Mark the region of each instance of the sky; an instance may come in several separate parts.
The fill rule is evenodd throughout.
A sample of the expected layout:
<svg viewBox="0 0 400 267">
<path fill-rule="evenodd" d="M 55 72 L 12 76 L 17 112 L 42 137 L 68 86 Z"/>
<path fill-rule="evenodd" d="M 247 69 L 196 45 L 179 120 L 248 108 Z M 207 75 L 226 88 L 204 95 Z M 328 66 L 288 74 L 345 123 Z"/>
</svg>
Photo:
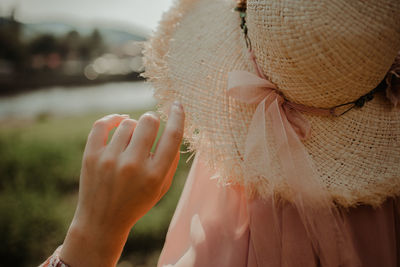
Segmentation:
<svg viewBox="0 0 400 267">
<path fill-rule="evenodd" d="M 11 7 L 17 7 L 16 18 L 23 22 L 35 23 L 36 22 L 59 22 L 73 24 L 90 24 L 103 26 L 108 24 L 125 26 L 136 25 L 150 31 L 155 29 L 160 18 L 163 12 L 168 10 L 174 0 L 0 0 L 0 15 L 10 14 Z"/>
</svg>

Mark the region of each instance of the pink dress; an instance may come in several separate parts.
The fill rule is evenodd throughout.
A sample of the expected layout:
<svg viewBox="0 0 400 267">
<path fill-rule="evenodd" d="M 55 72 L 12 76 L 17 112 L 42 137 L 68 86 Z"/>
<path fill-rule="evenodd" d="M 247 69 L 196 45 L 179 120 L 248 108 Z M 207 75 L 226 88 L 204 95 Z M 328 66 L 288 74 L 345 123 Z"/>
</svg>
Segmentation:
<svg viewBox="0 0 400 267">
<path fill-rule="evenodd" d="M 251 266 L 311 266 L 382 266 L 389 267 L 400 266 L 399 256 L 400 226 L 399 206 L 397 199 L 389 199 L 379 208 L 375 209 L 369 206 L 361 206 L 346 210 L 340 209 L 340 216 L 350 233 L 354 251 L 341 260 L 333 260 L 322 265 L 319 258 L 318 253 L 309 240 L 305 229 L 294 206 L 286 202 L 276 206 L 272 201 L 246 200 L 243 189 L 238 186 L 220 187 L 216 180 L 210 179 L 214 174 L 205 165 L 199 156 L 196 156 L 181 197 L 170 226 L 162 253 L 159 260 L 158 266 L 220 266 L 238 267 Z M 274 219 L 279 225 L 279 230 L 274 223 Z M 277 218 L 272 218 L 273 214 L 278 214 Z"/>
</svg>

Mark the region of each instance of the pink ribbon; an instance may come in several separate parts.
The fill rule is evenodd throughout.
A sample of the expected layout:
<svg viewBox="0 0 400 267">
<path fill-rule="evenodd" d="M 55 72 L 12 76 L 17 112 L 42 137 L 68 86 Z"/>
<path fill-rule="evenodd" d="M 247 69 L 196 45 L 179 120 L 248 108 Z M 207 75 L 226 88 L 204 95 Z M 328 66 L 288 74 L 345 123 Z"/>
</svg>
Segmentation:
<svg viewBox="0 0 400 267">
<path fill-rule="evenodd" d="M 302 115 L 291 102 L 287 102 L 278 92 L 276 86 L 269 81 L 263 78 L 261 78 L 249 72 L 243 71 L 233 71 L 228 74 L 228 95 L 238 100 L 247 104 L 256 104 L 258 105 L 256 113 L 263 113 L 266 108 L 272 106 L 278 107 L 278 112 L 282 118 L 285 117 L 290 124 L 301 140 L 305 140 L 310 136 L 311 128 L 310 124 Z M 254 117 L 260 117 L 259 114 Z"/>
<path fill-rule="evenodd" d="M 280 162 L 287 183 L 301 195 L 302 200 L 312 201 L 316 197 L 320 198 L 325 191 L 320 183 L 315 177 L 312 165 L 308 157 L 308 154 L 301 141 L 309 137 L 311 129 L 310 123 L 278 93 L 275 86 L 270 81 L 245 71 L 233 71 L 228 74 L 228 95 L 243 103 L 258 105 L 253 115 L 249 128 L 245 144 L 244 162 L 247 167 L 252 168 L 247 170 L 250 175 L 266 178 L 271 185 L 277 185 L 282 181 L 274 181 L 268 170 Z M 268 140 L 271 140 L 275 147 L 267 147 Z M 271 153 L 276 150 L 276 154 Z"/>
<path fill-rule="evenodd" d="M 288 186 L 291 201 L 295 206 L 306 228 L 315 249 L 323 254 L 321 258 L 322 265 L 332 266 L 329 264 L 340 258 L 345 263 L 348 259 L 344 256 L 346 252 L 354 249 L 350 241 L 349 234 L 344 228 L 343 223 L 337 220 L 336 211 L 331 198 L 316 173 L 310 157 L 301 140 L 307 139 L 310 135 L 311 127 L 309 122 L 304 118 L 300 112 L 310 112 L 316 114 L 329 114 L 329 111 L 311 108 L 295 104 L 285 100 L 277 90 L 276 86 L 266 79 L 257 67 L 258 75 L 243 71 L 233 71 L 228 74 L 228 95 L 243 103 L 257 105 L 250 124 L 246 139 L 243 159 L 245 167 L 245 172 L 250 182 L 264 180 L 263 183 L 268 184 L 268 189 L 272 195 L 275 189 L 280 187 L 284 184 Z M 271 174 L 271 169 L 278 169 L 274 166 L 279 164 L 283 181 L 276 175 Z M 332 240 L 332 243 L 320 242 L 320 240 Z M 279 223 L 275 217 L 275 222 L 278 228 Z"/>
</svg>

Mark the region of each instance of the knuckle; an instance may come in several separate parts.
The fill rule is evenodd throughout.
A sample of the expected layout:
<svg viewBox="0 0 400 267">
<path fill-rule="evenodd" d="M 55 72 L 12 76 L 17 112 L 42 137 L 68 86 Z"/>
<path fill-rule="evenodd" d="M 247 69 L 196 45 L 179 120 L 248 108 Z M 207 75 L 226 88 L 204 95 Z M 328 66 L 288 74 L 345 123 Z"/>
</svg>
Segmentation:
<svg viewBox="0 0 400 267">
<path fill-rule="evenodd" d="M 134 120 L 130 119 L 126 119 L 122 121 L 121 125 L 122 127 L 131 128 L 135 126 L 136 122 Z"/>
<path fill-rule="evenodd" d="M 155 115 L 149 114 L 144 114 L 141 119 L 143 122 L 145 124 L 153 127 L 158 125 L 159 121 L 159 120 Z"/>
<path fill-rule="evenodd" d="M 119 166 L 119 172 L 122 174 L 130 174 L 138 172 L 139 168 L 139 165 L 135 162 L 131 162 L 125 161 L 126 162 L 122 162 Z"/>
<path fill-rule="evenodd" d="M 169 129 L 167 133 L 167 134 L 171 140 L 179 142 L 181 141 L 183 135 L 183 131 L 179 129 Z"/>
<path fill-rule="evenodd" d="M 94 153 L 89 153 L 91 154 L 86 154 L 84 158 L 84 163 L 87 165 L 92 166 L 96 164 L 98 160 L 98 155 Z"/>
<path fill-rule="evenodd" d="M 105 123 L 104 119 L 98 119 L 100 120 L 96 120 L 93 125 L 93 128 L 102 128 L 106 127 L 106 121 Z"/>
<path fill-rule="evenodd" d="M 116 167 L 117 161 L 115 157 L 106 156 L 108 157 L 103 157 L 100 162 L 101 163 L 99 163 L 102 169 L 112 169 Z"/>
<path fill-rule="evenodd" d="M 160 176 L 158 172 L 156 170 L 152 170 L 148 172 L 147 177 L 147 181 L 152 184 L 154 184 L 158 181 Z"/>
<path fill-rule="evenodd" d="M 158 186 L 163 179 L 161 178 L 165 176 L 163 174 L 158 167 L 149 165 L 149 168 L 147 169 L 146 176 L 146 184 L 154 186 Z"/>
</svg>

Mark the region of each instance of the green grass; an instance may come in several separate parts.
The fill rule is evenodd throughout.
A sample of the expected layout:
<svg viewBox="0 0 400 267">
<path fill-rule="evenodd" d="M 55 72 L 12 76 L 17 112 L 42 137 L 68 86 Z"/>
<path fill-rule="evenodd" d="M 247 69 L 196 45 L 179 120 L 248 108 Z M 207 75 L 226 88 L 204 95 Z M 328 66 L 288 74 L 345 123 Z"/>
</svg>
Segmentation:
<svg viewBox="0 0 400 267">
<path fill-rule="evenodd" d="M 43 261 L 62 242 L 74 212 L 77 198 L 81 160 L 87 136 L 94 121 L 106 114 L 91 114 L 86 116 L 61 118 L 41 116 L 36 121 L 11 121 L 3 122 L 0 127 L 0 235 L 2 239 L 0 246 L 0 266 L 30 266 L 34 266 Z M 188 155 L 182 154 L 176 175 L 170 190 L 164 198 L 145 216 L 137 223 L 130 235 L 123 254 L 121 260 L 128 261 L 133 265 L 154 266 L 163 243 L 168 226 L 183 186 L 190 164 L 186 163 Z M 144 112 L 134 112 L 130 117 L 137 118 Z"/>
</svg>

